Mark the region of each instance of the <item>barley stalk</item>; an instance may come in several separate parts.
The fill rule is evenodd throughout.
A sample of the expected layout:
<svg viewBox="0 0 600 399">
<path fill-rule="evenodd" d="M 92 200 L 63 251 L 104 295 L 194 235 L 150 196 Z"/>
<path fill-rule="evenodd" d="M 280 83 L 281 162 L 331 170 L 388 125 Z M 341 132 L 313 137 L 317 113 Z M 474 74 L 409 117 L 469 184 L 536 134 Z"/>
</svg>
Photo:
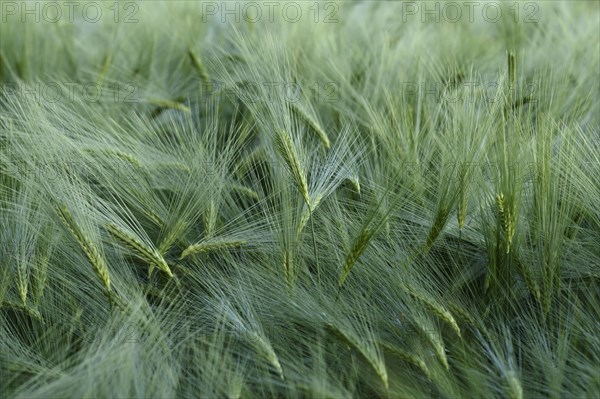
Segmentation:
<svg viewBox="0 0 600 399">
<path fill-rule="evenodd" d="M 291 103 L 291 107 L 294 112 L 301 118 L 316 132 L 318 137 L 321 141 L 326 149 L 330 149 L 330 141 L 325 131 L 314 118 L 310 115 L 301 107 L 294 103 Z"/>
<path fill-rule="evenodd" d="M 357 238 L 354 243 L 352 248 L 347 257 L 339 283 L 338 287 L 341 288 L 346 278 L 354 266 L 359 257 L 360 257 L 368 245 L 373 236 L 374 232 L 369 228 L 364 228 L 361 233 Z"/>
<path fill-rule="evenodd" d="M 62 206 L 57 209 L 57 213 L 65 225 L 75 238 L 88 260 L 92 265 L 96 273 L 102 282 L 107 292 L 110 293 L 111 289 L 110 277 L 108 268 L 104 258 L 92 241 L 88 239 L 78 226 L 70 212 L 66 207 Z"/>
<path fill-rule="evenodd" d="M 111 235 L 133 251 L 139 258 L 145 261 L 150 265 L 154 265 L 166 273 L 170 277 L 174 277 L 168 265 L 162 256 L 158 251 L 151 248 L 145 244 L 136 237 L 128 232 L 120 228 L 115 223 L 108 223 L 106 226 L 107 230 Z"/>
<path fill-rule="evenodd" d="M 516 79 L 516 57 L 514 51 L 510 51 L 507 53 L 508 63 L 508 73 L 509 83 L 511 86 L 515 83 Z"/>
<path fill-rule="evenodd" d="M 462 230 L 465 224 L 468 202 L 468 191 L 466 175 L 466 167 L 463 165 L 461 165 L 459 181 L 460 181 L 459 192 L 459 198 L 457 208 L 457 219 L 458 225 L 460 230 Z"/>
<path fill-rule="evenodd" d="M 190 255 L 209 252 L 221 250 L 226 250 L 239 247 L 247 244 L 247 240 L 237 240 L 217 239 L 208 240 L 191 245 L 182 252 L 180 259 L 184 259 L 186 257 Z"/>
<path fill-rule="evenodd" d="M 468 200 L 464 192 L 461 192 L 461 194 L 459 200 L 457 214 L 457 218 L 459 229 L 461 229 L 462 230 L 465 224 L 467 209 Z"/>
<path fill-rule="evenodd" d="M 304 199 L 306 204 L 310 206 L 310 200 L 306 175 L 303 170 L 298 158 L 293 141 L 289 135 L 284 129 L 275 135 L 275 137 L 278 151 L 284 160 L 287 168 L 293 178 L 298 190 Z"/>
</svg>

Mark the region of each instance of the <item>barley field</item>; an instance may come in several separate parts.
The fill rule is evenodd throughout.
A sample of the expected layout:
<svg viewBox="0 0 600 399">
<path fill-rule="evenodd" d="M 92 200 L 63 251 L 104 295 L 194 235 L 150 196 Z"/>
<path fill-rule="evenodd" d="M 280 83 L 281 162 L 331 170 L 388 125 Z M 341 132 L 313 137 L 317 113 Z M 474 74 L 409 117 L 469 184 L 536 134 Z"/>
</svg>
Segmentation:
<svg viewBox="0 0 600 399">
<path fill-rule="evenodd" d="M 600 398 L 600 3 L 593 1 L 343 1 L 172 1 L 2 1 L 0 10 L 0 398 L 511 398 Z"/>
</svg>

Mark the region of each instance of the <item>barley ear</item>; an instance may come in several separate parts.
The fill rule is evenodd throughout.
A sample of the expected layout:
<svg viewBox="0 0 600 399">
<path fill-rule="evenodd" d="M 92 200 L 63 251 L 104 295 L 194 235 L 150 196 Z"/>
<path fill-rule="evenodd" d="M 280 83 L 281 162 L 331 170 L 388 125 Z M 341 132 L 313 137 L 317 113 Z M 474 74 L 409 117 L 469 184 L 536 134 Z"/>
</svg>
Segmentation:
<svg viewBox="0 0 600 399">
<path fill-rule="evenodd" d="M 85 148 L 84 151 L 92 154 L 97 152 L 109 156 L 113 156 L 121 159 L 129 163 L 133 166 L 138 169 L 142 167 L 141 161 L 131 154 L 117 149 L 111 148 L 103 148 L 99 149 L 93 148 Z"/>
<path fill-rule="evenodd" d="M 282 157 L 289 172 L 290 172 L 298 190 L 304 199 L 306 204 L 310 206 L 310 202 L 309 193 L 306 175 L 303 170 L 298 158 L 296 149 L 292 140 L 288 133 L 284 130 L 282 130 L 276 134 L 275 138 L 278 151 Z"/>
<path fill-rule="evenodd" d="M 447 323 L 455 332 L 460 338 L 461 334 L 461 331 L 458 324 L 453 316 L 449 311 L 434 300 L 433 299 L 404 285 L 403 290 L 409 294 L 418 301 L 422 303 L 427 308 L 435 315 L 439 318 Z"/>
<path fill-rule="evenodd" d="M 204 212 L 204 217 L 205 235 L 209 238 L 214 232 L 216 227 L 217 217 L 217 213 L 214 201 L 210 200 Z"/>
<path fill-rule="evenodd" d="M 239 184 L 233 184 L 230 186 L 231 190 L 238 192 L 241 195 L 243 195 L 249 198 L 257 201 L 260 199 L 258 193 L 254 190 L 252 189 Z"/>
<path fill-rule="evenodd" d="M 34 302 L 38 305 L 43 295 L 47 280 L 47 271 L 48 267 L 49 257 L 47 253 L 42 253 L 44 254 L 39 255 L 36 262 L 35 277 L 33 286 Z"/>
<path fill-rule="evenodd" d="M 386 390 L 389 388 L 389 384 L 387 370 L 382 356 L 365 345 L 361 340 L 356 338 L 353 334 L 348 333 L 343 329 L 332 323 L 326 323 L 325 328 L 331 332 L 333 336 L 340 340 L 341 342 L 358 350 L 358 351 L 368 362 L 370 364 L 385 386 Z"/>
<path fill-rule="evenodd" d="M 448 217 L 450 213 L 450 209 L 446 206 L 442 206 L 438 211 L 435 218 L 434 222 L 429 231 L 427 238 L 426 247 L 426 252 L 430 249 L 435 241 L 443 230 L 447 222 Z"/>
<path fill-rule="evenodd" d="M 77 224 L 68 209 L 64 206 L 57 208 L 57 213 L 65 225 L 74 237 L 88 260 L 92 265 L 94 269 L 104 286 L 108 294 L 110 294 L 111 288 L 109 270 L 103 256 L 101 254 L 93 242 L 86 237 Z"/>
<path fill-rule="evenodd" d="M 318 137 L 321 141 L 326 149 L 329 149 L 331 145 L 330 141 L 326 133 L 319 123 L 301 107 L 296 104 L 292 102 L 291 105 L 292 110 L 302 119 L 316 132 Z"/>
<path fill-rule="evenodd" d="M 301 232 L 302 232 L 308 222 L 311 218 L 313 213 L 319 205 L 323 197 L 322 195 L 316 195 L 312 200 L 310 207 L 306 206 L 303 210 L 297 229 L 297 237 L 299 237 Z"/>
<path fill-rule="evenodd" d="M 499 193 L 496 197 L 496 202 L 497 204 L 500 221 L 501 226 L 505 233 L 506 242 L 507 247 L 506 254 L 510 253 L 511 245 L 515 233 L 516 213 L 514 204 L 508 204 L 503 193 Z"/>
<path fill-rule="evenodd" d="M 188 227 L 188 223 L 180 220 L 175 223 L 165 236 L 162 241 L 158 248 L 158 252 L 163 256 L 171 247 L 176 241 L 181 240 L 183 234 Z"/>
<path fill-rule="evenodd" d="M 294 260 L 292 251 L 288 248 L 284 248 L 282 252 L 282 262 L 284 275 L 288 284 L 291 286 L 295 279 L 294 264 Z"/>
<path fill-rule="evenodd" d="M 211 239 L 191 245 L 183 251 L 180 257 L 180 260 L 185 258 L 188 256 L 196 254 L 216 251 L 221 250 L 226 250 L 235 248 L 243 246 L 247 244 L 247 240 L 223 239 Z"/>
<path fill-rule="evenodd" d="M 356 176 L 349 177 L 345 179 L 345 180 L 349 182 L 356 194 L 360 194 L 361 193 L 361 189 L 359 177 L 355 175 Z"/>
<path fill-rule="evenodd" d="M 278 374 L 281 380 L 285 380 L 283 370 L 278 357 L 269 341 L 255 332 L 250 332 L 250 338 L 251 342 L 255 343 L 256 348 L 260 350 L 261 353 L 270 364 L 274 367 Z"/>
<path fill-rule="evenodd" d="M 30 259 L 26 256 L 20 256 L 17 260 L 17 285 L 19 293 L 19 296 L 23 305 L 26 306 L 27 295 L 28 291 L 28 283 L 29 267 Z"/>
<path fill-rule="evenodd" d="M 508 395 L 510 399 L 523 399 L 523 389 L 521 383 L 514 370 L 509 370 L 506 376 L 508 387 Z"/>
<path fill-rule="evenodd" d="M 432 347 L 436 356 L 445 369 L 449 371 L 449 366 L 447 358 L 446 353 L 444 342 L 439 332 L 429 323 L 421 321 L 417 323 L 417 326 L 425 337 Z"/>
<path fill-rule="evenodd" d="M 188 54 L 194 68 L 203 82 L 203 83 L 208 84 L 210 83 L 210 79 L 206 69 L 200 58 L 195 54 L 191 48 L 188 48 Z"/>
<path fill-rule="evenodd" d="M 134 252 L 134 254 L 152 266 L 153 265 L 166 273 L 170 277 L 174 277 L 168 265 L 160 253 L 144 243 L 132 234 L 120 228 L 115 223 L 108 223 L 106 226 L 107 230 L 112 236 Z"/>
<path fill-rule="evenodd" d="M 395 355 L 399 357 L 404 361 L 415 366 L 423 372 L 427 378 L 431 378 L 430 370 L 422 359 L 417 356 L 413 354 L 403 350 L 389 343 L 385 342 L 381 345 Z"/>
<path fill-rule="evenodd" d="M 347 257 L 339 283 L 338 287 L 341 288 L 345 280 L 357 261 L 367 247 L 372 238 L 375 232 L 369 228 L 364 228 L 353 244 L 352 248 Z"/>
</svg>

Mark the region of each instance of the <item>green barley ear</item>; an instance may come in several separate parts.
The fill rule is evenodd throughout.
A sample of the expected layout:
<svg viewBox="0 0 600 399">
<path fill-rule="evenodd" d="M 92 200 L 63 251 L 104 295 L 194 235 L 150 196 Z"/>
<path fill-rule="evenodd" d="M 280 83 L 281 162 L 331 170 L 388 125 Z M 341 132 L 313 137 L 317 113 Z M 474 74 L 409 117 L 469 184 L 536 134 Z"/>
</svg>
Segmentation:
<svg viewBox="0 0 600 399">
<path fill-rule="evenodd" d="M 23 260 L 19 260 L 17 269 L 18 271 L 17 288 L 18 286 L 19 296 L 24 307 L 26 304 L 28 289 L 28 266 L 27 262 Z"/>
<path fill-rule="evenodd" d="M 361 189 L 359 177 L 356 175 L 346 178 L 346 179 L 352 187 L 354 191 L 358 194 L 360 194 L 361 193 Z"/>
<path fill-rule="evenodd" d="M 217 217 L 217 213 L 214 201 L 210 200 L 204 212 L 204 217 L 205 235 L 209 238 L 214 232 L 216 227 Z"/>
<path fill-rule="evenodd" d="M 496 202 L 497 204 L 500 221 L 501 226 L 504 231 L 507 244 L 507 248 L 506 253 L 510 253 L 511 245 L 515 233 L 516 213 L 513 204 L 508 204 L 503 193 L 499 193 L 496 197 Z"/>
<path fill-rule="evenodd" d="M 88 260 L 92 265 L 96 273 L 100 279 L 109 294 L 111 290 L 111 285 L 109 271 L 106 262 L 98 249 L 92 241 L 86 237 L 77 224 L 70 212 L 65 206 L 57 207 L 57 212 L 60 218 L 76 240 L 83 251 Z"/>
<path fill-rule="evenodd" d="M 330 149 L 331 145 L 329 138 L 324 130 L 317 121 L 300 106 L 292 101 L 291 106 L 292 111 L 308 124 L 317 134 L 318 137 L 321 141 L 326 149 Z"/>
<path fill-rule="evenodd" d="M 27 296 L 29 289 L 29 282 L 33 260 L 32 251 L 33 247 L 30 243 L 23 240 L 16 249 L 17 253 L 15 258 L 17 275 L 17 282 L 16 280 L 19 295 L 21 302 L 24 307 L 26 306 Z"/>
<path fill-rule="evenodd" d="M 528 264 L 519 259 L 517 261 L 517 265 L 521 274 L 523 277 L 531 293 L 533 293 L 536 299 L 539 301 L 541 300 L 541 292 L 538 284 L 531 270 L 530 269 Z"/>
<path fill-rule="evenodd" d="M 136 256 L 146 262 L 151 266 L 155 266 L 166 273 L 170 277 L 174 277 L 168 265 L 160 253 L 156 250 L 148 246 L 132 234 L 120 228 L 115 223 L 108 223 L 106 226 L 107 231 L 116 239 L 133 251 Z"/>
<path fill-rule="evenodd" d="M 312 200 L 311 207 L 306 206 L 303 210 L 297 229 L 297 237 L 299 237 L 301 232 L 302 232 L 308 222 L 311 218 L 313 213 L 317 208 L 320 204 L 324 196 L 316 194 Z"/>
<path fill-rule="evenodd" d="M 287 282 L 291 286 L 295 280 L 295 276 L 294 263 L 293 254 L 289 248 L 284 248 L 282 252 L 282 262 L 284 274 Z"/>
<path fill-rule="evenodd" d="M 389 385 L 387 369 L 385 365 L 383 357 L 376 348 L 373 348 L 358 337 L 345 329 L 332 323 L 326 323 L 325 326 L 328 331 L 342 343 L 358 350 L 361 355 L 365 358 L 382 381 L 387 391 Z"/>
<path fill-rule="evenodd" d="M 508 385 L 508 393 L 510 399 L 523 399 L 523 389 L 521 383 L 514 370 L 509 370 L 507 373 L 506 378 Z"/>
<path fill-rule="evenodd" d="M 434 222 L 429 231 L 426 242 L 426 252 L 430 249 L 435 241 L 443 230 L 446 225 L 450 213 L 450 209 L 448 206 L 442 205 L 436 214 Z"/>
<path fill-rule="evenodd" d="M 112 63 L 112 53 L 110 50 L 104 57 L 102 63 L 101 69 L 100 69 L 97 81 L 97 85 L 100 86 L 102 85 Z"/>
<path fill-rule="evenodd" d="M 271 365 L 275 370 L 281 380 L 285 380 L 282 367 L 278 357 L 271 344 L 266 338 L 260 335 L 253 331 L 249 331 L 249 339 L 253 342 L 255 347 L 260 353 Z"/>
<path fill-rule="evenodd" d="M 161 243 L 158 248 L 158 252 L 163 256 L 176 241 L 180 240 L 182 234 L 186 231 L 188 227 L 188 223 L 180 220 L 173 224 L 173 225 L 163 239 Z"/>
<path fill-rule="evenodd" d="M 447 323 L 455 332 L 461 338 L 461 331 L 455 319 L 449 311 L 444 307 L 435 301 L 434 299 L 407 286 L 404 286 L 401 288 L 415 299 L 423 304 L 427 308 L 436 316 Z"/>
<path fill-rule="evenodd" d="M 448 360 L 446 354 L 446 350 L 444 342 L 442 337 L 439 331 L 435 328 L 433 323 L 428 320 L 424 318 L 418 318 L 415 322 L 416 326 L 430 345 L 439 361 L 443 366 L 447 370 L 449 370 L 449 365 Z"/>
<path fill-rule="evenodd" d="M 393 354 L 397 356 L 404 361 L 416 367 L 422 371 L 425 376 L 429 379 L 431 378 L 431 373 L 425 362 L 421 358 L 414 354 L 403 350 L 392 344 L 387 342 L 383 342 L 382 346 Z"/>
<path fill-rule="evenodd" d="M 231 184 L 230 187 L 231 190 L 236 192 L 253 200 L 258 201 L 260 198 L 258 193 L 254 190 L 245 186 L 238 184 Z"/>
<path fill-rule="evenodd" d="M 374 234 L 373 230 L 367 227 L 362 230 L 359 236 L 355 240 L 351 250 L 348 255 L 339 281 L 338 287 L 341 288 L 345 280 L 359 258 L 368 246 Z"/>
<path fill-rule="evenodd" d="M 113 148 L 87 148 L 82 151 L 93 154 L 97 153 L 102 155 L 113 156 L 119 158 L 129 163 L 136 168 L 141 168 L 142 164 L 140 160 L 130 153 Z"/>
<path fill-rule="evenodd" d="M 203 83 L 208 84 L 210 83 L 210 79 L 207 71 L 204 65 L 199 57 L 195 54 L 191 48 L 188 48 L 188 55 L 194 68 L 203 82 Z"/>
<path fill-rule="evenodd" d="M 192 111 L 187 106 L 180 102 L 167 99 L 159 98 L 150 98 L 146 101 L 150 104 L 156 106 L 160 109 L 169 109 L 178 110 L 189 114 Z"/>
<path fill-rule="evenodd" d="M 310 202 L 309 193 L 306 174 L 301 166 L 295 146 L 289 134 L 284 129 L 275 134 L 275 138 L 277 149 L 294 181 L 298 190 L 304 199 L 307 205 L 310 206 Z"/>
<path fill-rule="evenodd" d="M 191 245 L 182 252 L 180 259 L 183 259 L 191 255 L 203 253 L 223 250 L 227 250 L 243 246 L 247 244 L 247 240 L 225 239 L 214 238 L 201 242 Z"/>
<path fill-rule="evenodd" d="M 44 253 L 38 256 L 35 269 L 35 284 L 33 285 L 34 303 L 39 306 L 40 301 L 43 296 L 44 290 L 46 286 L 47 280 L 47 274 L 49 258 L 48 253 Z"/>
</svg>

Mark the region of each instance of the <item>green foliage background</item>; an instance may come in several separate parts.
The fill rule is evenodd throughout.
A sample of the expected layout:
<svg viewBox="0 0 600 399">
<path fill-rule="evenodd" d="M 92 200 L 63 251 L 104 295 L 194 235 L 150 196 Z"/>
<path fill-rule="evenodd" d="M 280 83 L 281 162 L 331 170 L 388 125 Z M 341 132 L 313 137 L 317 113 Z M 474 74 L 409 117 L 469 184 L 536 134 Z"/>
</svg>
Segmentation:
<svg viewBox="0 0 600 399">
<path fill-rule="evenodd" d="M 591 398 L 600 396 L 600 176 L 599 136 L 600 3 L 589 1 L 501 2 L 504 17 L 494 24 L 475 12 L 475 21 L 422 21 L 421 15 L 408 15 L 402 2 L 301 3 L 304 17 L 294 24 L 277 13 L 274 21 L 222 23 L 222 13 L 203 15 L 201 2 L 116 2 L 121 15 L 113 22 L 115 3 L 101 3 L 104 17 L 97 23 L 23 19 L 4 13 L 0 31 L 0 390 L 7 397 L 37 398 L 72 397 L 190 397 Z M 536 22 L 524 20 L 532 5 L 537 7 Z"/>
</svg>

